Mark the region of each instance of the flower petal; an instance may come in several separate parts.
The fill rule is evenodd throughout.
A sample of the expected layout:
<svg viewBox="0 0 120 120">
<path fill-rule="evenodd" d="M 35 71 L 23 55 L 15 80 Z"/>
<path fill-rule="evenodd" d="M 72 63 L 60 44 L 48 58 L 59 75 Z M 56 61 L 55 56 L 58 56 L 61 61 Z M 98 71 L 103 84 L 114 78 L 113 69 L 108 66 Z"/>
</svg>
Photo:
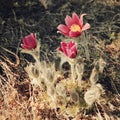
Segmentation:
<svg viewBox="0 0 120 120">
<path fill-rule="evenodd" d="M 26 36 L 21 40 L 23 41 L 22 48 L 23 48 L 26 49 L 24 48 L 29 49 L 34 49 L 36 46 L 36 38 L 35 34 L 31 33 L 30 35 Z"/>
<path fill-rule="evenodd" d="M 62 50 L 65 54 L 67 54 L 66 50 L 67 46 L 67 43 L 63 42 L 61 42 L 61 46 Z"/>
<path fill-rule="evenodd" d="M 61 47 L 57 49 L 62 52 L 67 56 L 70 58 L 72 58 L 76 57 L 77 53 L 77 50 L 76 45 L 74 41 L 71 41 L 67 43 L 65 42 L 61 42 Z"/>
<path fill-rule="evenodd" d="M 75 52 L 71 52 L 68 56 L 71 58 L 75 58 L 77 54 Z"/>
<path fill-rule="evenodd" d="M 63 50 L 60 46 L 57 50 L 58 50 L 62 52 L 63 52 Z"/>
<path fill-rule="evenodd" d="M 78 24 L 79 26 L 79 18 L 77 14 L 75 13 L 73 13 L 72 16 L 72 18 L 74 22 L 74 24 Z"/>
<path fill-rule="evenodd" d="M 23 44 L 28 45 L 29 45 L 29 40 L 25 37 L 23 38 L 22 39 Z"/>
<path fill-rule="evenodd" d="M 73 23 L 74 25 L 74 21 L 71 17 L 67 15 L 65 19 L 65 21 L 66 25 L 70 28 Z"/>
<path fill-rule="evenodd" d="M 69 34 L 70 37 L 77 37 L 82 33 L 80 32 L 74 32 L 70 31 Z"/>
<path fill-rule="evenodd" d="M 67 55 L 66 49 L 67 47 L 67 43 L 63 42 L 61 42 L 61 47 L 58 48 L 58 50 L 62 52 L 66 55 Z"/>
<path fill-rule="evenodd" d="M 90 24 L 88 23 L 87 23 L 82 27 L 82 31 L 84 31 L 90 28 Z"/>
<path fill-rule="evenodd" d="M 75 43 L 71 48 L 71 50 L 75 52 L 76 54 L 77 50 Z"/>
<path fill-rule="evenodd" d="M 68 45 L 68 48 L 70 48 L 76 44 L 72 41 L 70 41 Z"/>
<path fill-rule="evenodd" d="M 83 16 L 87 15 L 85 13 L 80 15 L 79 23 L 81 26 L 82 28 L 83 24 Z"/>
<path fill-rule="evenodd" d="M 68 35 L 69 31 L 69 28 L 65 25 L 61 24 L 57 27 L 58 31 L 59 32 L 65 35 Z"/>
<path fill-rule="evenodd" d="M 76 57 L 77 53 L 76 45 L 75 47 L 74 45 L 73 47 L 66 50 L 67 51 L 67 55 L 69 58 L 73 58 Z"/>
<path fill-rule="evenodd" d="M 22 44 L 21 43 L 21 47 L 24 49 L 30 49 L 30 47 L 26 46 L 28 45 Z"/>
</svg>

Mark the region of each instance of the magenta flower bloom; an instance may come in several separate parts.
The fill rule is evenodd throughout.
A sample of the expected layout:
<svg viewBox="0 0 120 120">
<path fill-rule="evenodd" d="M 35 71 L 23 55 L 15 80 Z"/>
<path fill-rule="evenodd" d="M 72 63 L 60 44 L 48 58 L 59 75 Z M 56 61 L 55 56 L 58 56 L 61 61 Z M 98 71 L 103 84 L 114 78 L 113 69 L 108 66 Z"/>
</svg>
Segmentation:
<svg viewBox="0 0 120 120">
<path fill-rule="evenodd" d="M 61 42 L 61 47 L 57 49 L 60 51 L 64 53 L 67 57 L 71 58 L 75 58 L 77 54 L 77 48 L 75 42 L 71 41 L 67 43 L 63 42 Z"/>
<path fill-rule="evenodd" d="M 22 39 L 23 44 L 21 44 L 22 48 L 25 49 L 32 50 L 30 49 L 35 49 L 37 44 L 36 41 L 36 37 L 34 33 L 30 33 L 32 34 L 26 36 L 23 38 Z"/>
<path fill-rule="evenodd" d="M 81 14 L 80 18 L 76 13 L 73 13 L 72 16 L 73 17 L 71 17 L 67 15 L 65 19 L 65 23 L 66 25 L 61 24 L 57 27 L 58 31 L 59 32 L 64 35 L 66 36 L 73 37 L 79 37 L 77 36 L 81 35 L 82 32 L 90 28 L 90 24 L 88 23 L 87 22 L 84 26 L 83 23 L 83 16 L 87 15 L 85 14 Z"/>
</svg>

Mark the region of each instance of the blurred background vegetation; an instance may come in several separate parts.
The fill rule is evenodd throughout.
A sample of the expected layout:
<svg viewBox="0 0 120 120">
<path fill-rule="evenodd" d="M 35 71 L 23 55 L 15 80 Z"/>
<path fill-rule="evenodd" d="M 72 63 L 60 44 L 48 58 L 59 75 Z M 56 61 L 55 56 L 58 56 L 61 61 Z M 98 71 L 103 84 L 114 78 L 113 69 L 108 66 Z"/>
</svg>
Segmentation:
<svg viewBox="0 0 120 120">
<path fill-rule="evenodd" d="M 106 42 L 111 42 L 109 38 L 110 38 L 112 32 L 114 32 L 117 34 L 120 30 L 120 2 L 116 0 L 56 0 L 25 0 L 1 0 L 0 3 L 0 45 L 8 47 L 9 46 L 15 47 L 19 45 L 23 36 L 27 35 L 32 32 L 37 33 L 38 37 L 42 39 L 42 43 L 49 43 L 49 47 L 54 48 L 58 44 L 58 40 L 56 40 L 59 36 L 61 36 L 56 33 L 57 29 L 56 28 L 59 24 L 64 22 L 64 19 L 67 14 L 70 15 L 74 12 L 78 14 L 85 13 L 88 15 L 84 18 L 91 24 L 91 28 L 89 31 L 91 34 L 103 40 L 105 39 Z"/>
</svg>

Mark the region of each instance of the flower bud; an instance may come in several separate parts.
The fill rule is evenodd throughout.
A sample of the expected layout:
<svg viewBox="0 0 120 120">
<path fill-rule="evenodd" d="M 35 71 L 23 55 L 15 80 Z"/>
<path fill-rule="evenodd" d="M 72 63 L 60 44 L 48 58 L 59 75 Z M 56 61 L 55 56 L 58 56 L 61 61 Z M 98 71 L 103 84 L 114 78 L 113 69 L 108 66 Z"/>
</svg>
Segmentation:
<svg viewBox="0 0 120 120">
<path fill-rule="evenodd" d="M 84 96 L 84 99 L 86 103 L 90 106 L 96 101 L 99 100 L 100 97 L 103 91 L 103 89 L 101 85 L 100 84 L 96 84 L 96 85 L 91 86 L 86 92 Z"/>
<path fill-rule="evenodd" d="M 79 95 L 76 91 L 72 91 L 71 96 L 72 100 L 77 103 L 79 100 Z"/>
</svg>

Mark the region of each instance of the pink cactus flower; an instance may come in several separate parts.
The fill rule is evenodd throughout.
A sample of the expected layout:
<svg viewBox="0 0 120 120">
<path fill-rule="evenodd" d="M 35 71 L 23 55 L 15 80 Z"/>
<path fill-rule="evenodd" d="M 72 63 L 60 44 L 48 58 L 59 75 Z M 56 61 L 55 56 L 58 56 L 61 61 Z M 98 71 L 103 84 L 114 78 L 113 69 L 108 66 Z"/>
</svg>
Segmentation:
<svg viewBox="0 0 120 120">
<path fill-rule="evenodd" d="M 23 38 L 22 39 L 23 44 L 21 44 L 22 48 L 25 49 L 32 50 L 30 49 L 35 49 L 37 44 L 36 41 L 36 37 L 34 33 L 32 33 L 28 35 Z"/>
<path fill-rule="evenodd" d="M 67 15 L 65 19 L 65 24 L 67 25 L 61 24 L 57 27 L 58 31 L 58 33 L 60 33 L 66 36 L 73 37 L 79 37 L 77 36 L 81 35 L 82 32 L 90 28 L 90 24 L 88 23 L 87 22 L 84 26 L 83 23 L 83 16 L 87 15 L 85 14 L 81 14 L 80 17 L 75 13 L 73 13 L 72 16 L 73 17 L 71 17 Z"/>
<path fill-rule="evenodd" d="M 61 47 L 58 48 L 58 50 L 64 53 L 67 57 L 71 58 L 75 58 L 77 55 L 77 49 L 76 45 L 74 41 L 71 41 L 67 43 L 63 42 L 61 42 Z"/>
</svg>

